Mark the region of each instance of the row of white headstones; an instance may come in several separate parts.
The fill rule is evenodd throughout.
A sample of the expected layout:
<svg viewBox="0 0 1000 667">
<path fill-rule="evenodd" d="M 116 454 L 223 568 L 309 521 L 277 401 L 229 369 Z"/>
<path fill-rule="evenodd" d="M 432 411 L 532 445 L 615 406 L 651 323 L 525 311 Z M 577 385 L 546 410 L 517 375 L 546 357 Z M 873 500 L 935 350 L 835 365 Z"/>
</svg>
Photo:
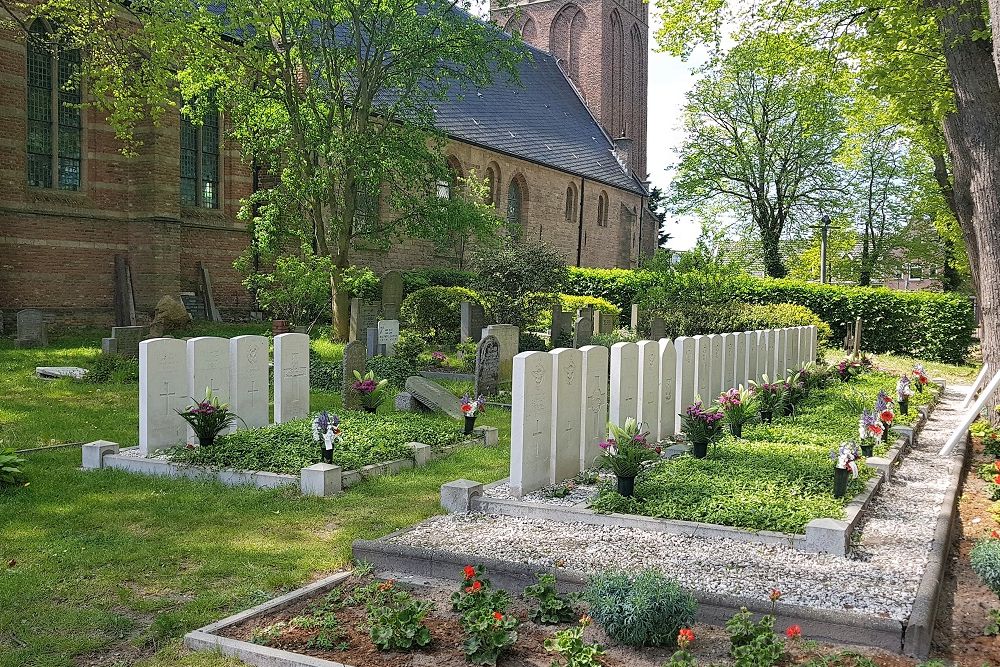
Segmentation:
<svg viewBox="0 0 1000 667">
<path fill-rule="evenodd" d="M 226 403 L 239 418 L 233 428 L 260 427 L 270 424 L 269 340 L 265 337 L 249 335 L 229 339 L 220 337 L 198 337 L 185 340 L 157 337 L 139 343 L 139 449 L 143 456 L 186 442 L 193 444 L 197 442 L 192 430 L 177 413 L 205 397 L 207 388 L 222 403 Z M 309 338 L 307 334 L 289 333 L 274 336 L 274 422 L 279 423 L 307 416 L 309 412 Z"/>
<path fill-rule="evenodd" d="M 510 487 L 514 497 L 566 480 L 593 466 L 601 450 L 598 445 L 608 436 L 608 421 L 622 426 L 628 417 L 636 418 L 653 439 L 664 440 L 681 431 L 679 415 L 699 397 L 707 404 L 716 399 L 723 391 L 768 377 L 771 382 L 816 360 L 818 328 L 809 326 L 677 338 L 614 344 L 611 349 L 601 346 L 585 346 L 579 349 L 560 348 L 547 352 L 524 352 L 513 357 L 513 378 Z"/>
</svg>

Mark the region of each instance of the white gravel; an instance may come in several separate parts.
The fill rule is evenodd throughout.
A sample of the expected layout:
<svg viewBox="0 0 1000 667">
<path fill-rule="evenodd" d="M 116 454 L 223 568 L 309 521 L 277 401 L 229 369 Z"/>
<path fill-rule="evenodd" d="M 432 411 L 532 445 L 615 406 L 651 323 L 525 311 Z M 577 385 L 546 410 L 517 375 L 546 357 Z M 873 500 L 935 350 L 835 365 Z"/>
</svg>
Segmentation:
<svg viewBox="0 0 1000 667">
<path fill-rule="evenodd" d="M 960 418 L 960 405 L 968 387 L 949 387 L 920 435 L 918 447 L 907 454 L 892 480 L 873 501 L 861 527 L 861 541 L 848 558 L 800 552 L 790 547 L 744 543 L 726 539 L 670 535 L 636 529 L 475 514 L 457 514 L 433 518 L 392 539 L 408 545 L 450 550 L 471 556 L 500 558 L 519 563 L 561 567 L 587 574 L 613 567 L 630 570 L 649 567 L 660 568 L 683 585 L 696 590 L 765 599 L 773 586 L 784 592 L 783 602 L 825 609 L 845 609 L 900 620 L 908 618 L 929 554 L 930 545 L 950 470 L 960 463 L 956 457 L 940 458 L 936 454 Z M 500 498 L 508 492 L 500 484 L 489 493 Z"/>
</svg>

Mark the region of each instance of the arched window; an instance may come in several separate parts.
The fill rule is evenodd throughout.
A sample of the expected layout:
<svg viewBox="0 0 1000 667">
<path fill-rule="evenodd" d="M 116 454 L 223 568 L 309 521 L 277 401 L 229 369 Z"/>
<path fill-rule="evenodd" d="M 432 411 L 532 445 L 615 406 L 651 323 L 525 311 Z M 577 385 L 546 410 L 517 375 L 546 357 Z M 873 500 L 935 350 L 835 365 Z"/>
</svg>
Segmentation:
<svg viewBox="0 0 1000 667">
<path fill-rule="evenodd" d="M 523 12 L 523 9 L 519 9 L 507 22 L 504 27 L 506 31 L 512 34 L 519 34 L 525 43 L 534 43 L 537 36 L 537 30 L 535 20 L 530 16 Z"/>
<path fill-rule="evenodd" d="M 570 183 L 567 188 L 566 192 L 565 207 L 565 217 L 566 221 L 571 222 L 576 219 L 577 201 L 576 187 L 574 183 Z"/>
<path fill-rule="evenodd" d="M 523 214 L 523 207 L 526 197 L 519 179 L 515 177 L 510 182 L 508 190 L 507 207 L 507 222 L 509 230 L 513 233 L 521 229 L 524 221 Z"/>
<path fill-rule="evenodd" d="M 463 175 L 461 164 L 455 156 L 449 156 L 447 160 L 448 176 L 437 181 L 437 194 L 440 199 L 451 199 L 455 194 L 455 188 L 459 185 L 459 180 Z"/>
<path fill-rule="evenodd" d="M 623 75 L 624 41 L 622 21 L 617 10 L 612 10 L 610 17 L 611 34 L 610 39 L 610 70 L 611 104 L 610 114 L 611 118 L 611 134 L 616 138 L 622 135 L 623 119 Z"/>
<path fill-rule="evenodd" d="M 57 39 L 47 23 L 40 19 L 31 24 L 27 42 L 28 124 L 27 151 L 27 177 L 30 186 L 71 190 L 79 190 L 81 182 L 81 143 L 82 129 L 80 104 L 82 100 L 80 81 L 80 50 L 67 47 Z"/>
<path fill-rule="evenodd" d="M 602 191 L 599 196 L 598 203 L 598 208 L 597 223 L 599 227 L 608 227 L 608 197 L 605 191 Z"/>
<path fill-rule="evenodd" d="M 499 206 L 500 174 L 499 166 L 492 162 L 486 169 L 486 178 L 489 191 L 488 195 L 490 203 L 495 206 Z"/>
<path fill-rule="evenodd" d="M 574 4 L 567 4 L 560 9 L 552 23 L 550 31 L 550 53 L 563 62 L 567 75 L 579 86 L 580 82 L 580 56 L 581 48 L 587 28 L 587 17 L 581 8 Z"/>
<path fill-rule="evenodd" d="M 219 208 L 219 161 L 220 135 L 218 114 L 210 111 L 197 124 L 190 118 L 182 113 L 180 121 L 180 180 L 181 204 L 187 206 L 199 206 L 205 208 Z"/>
</svg>

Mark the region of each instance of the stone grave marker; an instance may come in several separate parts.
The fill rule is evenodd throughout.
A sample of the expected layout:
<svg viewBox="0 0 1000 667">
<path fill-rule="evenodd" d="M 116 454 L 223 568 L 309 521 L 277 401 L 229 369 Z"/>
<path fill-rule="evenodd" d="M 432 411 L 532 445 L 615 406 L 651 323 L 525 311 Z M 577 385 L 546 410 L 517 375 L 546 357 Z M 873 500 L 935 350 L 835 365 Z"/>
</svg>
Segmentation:
<svg viewBox="0 0 1000 667">
<path fill-rule="evenodd" d="M 582 311 L 578 311 L 577 317 L 574 321 L 574 334 L 573 332 L 574 347 L 579 348 L 591 344 L 593 337 L 593 319 L 579 315 Z"/>
<path fill-rule="evenodd" d="M 607 437 L 609 370 L 609 351 L 607 347 L 587 345 L 581 348 L 583 384 L 583 401 L 581 418 L 582 428 L 580 448 L 580 471 L 595 465 L 595 460 L 602 451 L 598 445 Z"/>
<path fill-rule="evenodd" d="M 107 355 L 117 355 L 117 340 L 113 337 L 106 337 L 102 339 L 102 354 Z"/>
<path fill-rule="evenodd" d="M 659 343 L 655 341 L 641 340 L 636 344 L 638 348 L 637 405 L 636 416 L 641 426 L 641 431 L 647 431 L 655 437 L 659 432 L 660 380 L 660 364 Z"/>
<path fill-rule="evenodd" d="M 403 284 L 402 273 L 397 270 L 389 270 L 381 276 L 382 298 L 382 306 L 381 315 L 384 320 L 398 320 L 400 308 L 403 298 Z"/>
<path fill-rule="evenodd" d="M 499 383 L 506 383 L 512 381 L 512 372 L 513 358 L 518 354 L 519 346 L 519 330 L 517 326 L 506 324 L 497 324 L 488 326 L 484 330 L 484 336 L 495 336 L 499 342 L 500 348 Z"/>
<path fill-rule="evenodd" d="M 381 350 L 378 341 L 378 331 L 377 327 L 368 327 L 365 338 L 366 340 L 366 353 L 369 358 L 380 354 Z"/>
<path fill-rule="evenodd" d="M 594 313 L 594 332 L 598 334 L 606 335 L 614 332 L 617 325 L 617 319 L 611 314 L 603 311 L 595 310 Z"/>
<path fill-rule="evenodd" d="M 127 358 L 137 358 L 138 354 L 138 344 L 146 336 L 146 327 L 142 326 L 117 326 L 112 328 L 112 338 L 116 339 L 116 346 L 117 354 Z"/>
<path fill-rule="evenodd" d="M 550 458 L 550 483 L 556 483 L 575 477 L 580 471 L 580 445 L 582 434 L 581 416 L 583 401 L 583 385 L 582 362 L 583 354 L 580 350 L 571 348 L 558 348 L 550 353 L 552 368 L 552 393 L 550 398 L 553 412 L 551 420 L 551 434 L 552 446 Z"/>
<path fill-rule="evenodd" d="M 490 335 L 482 339 L 477 345 L 474 387 L 474 395 L 492 396 L 496 394 L 499 388 L 500 346 L 499 340 L 494 336 Z"/>
<path fill-rule="evenodd" d="M 232 409 L 242 419 L 237 421 L 236 428 L 254 428 L 266 426 L 270 423 L 269 340 L 265 336 L 244 335 L 229 339 L 230 380 L 230 400 Z"/>
<path fill-rule="evenodd" d="M 21 348 L 47 347 L 47 325 L 42 311 L 34 309 L 25 309 L 17 312 L 16 317 L 16 345 Z"/>
<path fill-rule="evenodd" d="M 308 416 L 310 399 L 309 392 L 309 335 L 296 333 L 286 333 L 274 337 L 274 423 L 281 423 Z"/>
<path fill-rule="evenodd" d="M 568 335 L 572 326 L 572 313 L 562 310 L 561 304 L 557 303 L 551 309 L 550 341 L 552 345 L 557 345 L 559 341 L 564 334 Z"/>
<path fill-rule="evenodd" d="M 759 374 L 757 368 L 758 349 L 760 342 L 760 332 L 755 330 L 748 332 L 745 340 L 746 350 L 745 350 L 747 365 L 747 371 L 746 375 L 747 381 L 747 385 L 749 386 L 750 381 L 759 381 Z"/>
<path fill-rule="evenodd" d="M 638 419 L 638 397 L 639 348 L 636 343 L 624 342 L 613 344 L 611 351 L 609 421 L 622 427 L 629 416 Z"/>
<path fill-rule="evenodd" d="M 351 311 L 349 337 L 349 341 L 359 340 L 366 341 L 367 331 L 370 328 L 376 327 L 381 313 L 381 302 L 372 300 L 366 300 L 355 298 L 351 300 Z"/>
<path fill-rule="evenodd" d="M 734 387 L 742 386 L 746 387 L 748 383 L 747 356 L 750 335 L 749 332 L 737 332 L 734 334 L 736 347 L 735 358 L 735 366 Z"/>
<path fill-rule="evenodd" d="M 788 355 L 789 348 L 788 339 L 788 328 L 781 328 L 777 330 L 777 339 L 775 351 L 776 359 L 776 366 L 775 368 L 777 376 L 783 378 L 787 376 L 790 363 L 790 359 Z"/>
<path fill-rule="evenodd" d="M 351 387 L 356 380 L 354 370 L 365 375 L 367 356 L 367 350 L 365 345 L 359 341 L 351 341 L 344 346 L 342 365 L 343 370 L 342 389 L 342 398 L 345 409 L 360 409 L 360 399 Z"/>
<path fill-rule="evenodd" d="M 769 382 L 773 382 L 775 378 L 775 364 L 774 345 L 776 340 L 775 331 L 771 329 L 766 329 L 761 332 L 760 347 L 758 351 L 758 370 L 761 376 L 767 375 Z"/>
<path fill-rule="evenodd" d="M 455 419 L 464 419 L 464 414 L 461 410 L 461 405 L 459 399 L 435 382 L 420 376 L 411 376 L 406 380 L 405 387 L 406 392 L 410 393 L 414 398 L 426 407 L 436 412 L 443 413 Z"/>
<path fill-rule="evenodd" d="M 377 325 L 379 350 L 384 354 L 391 357 L 394 353 L 395 344 L 398 342 L 400 335 L 400 324 L 398 319 L 389 319 L 387 320 L 379 320 Z"/>
<path fill-rule="evenodd" d="M 71 367 L 67 366 L 55 367 L 40 366 L 35 368 L 35 372 L 36 376 L 42 379 L 57 379 L 64 378 L 83 379 L 89 371 L 80 367 Z"/>
<path fill-rule="evenodd" d="M 723 370 L 724 343 L 720 334 L 709 334 L 708 338 L 710 350 L 709 385 L 709 395 L 705 398 L 707 404 L 713 401 L 718 397 L 722 390 Z"/>
<path fill-rule="evenodd" d="M 519 498 L 548 484 L 551 477 L 552 425 L 552 356 L 545 352 L 525 352 L 514 356 L 513 363 L 512 406 L 511 425 L 510 489 L 512 497 Z"/>
<path fill-rule="evenodd" d="M 630 321 L 630 328 L 632 332 L 637 333 L 639 332 L 639 325 L 640 311 L 639 304 L 631 304 Z M 650 336 L 654 340 L 658 340 L 657 338 Z"/>
<path fill-rule="evenodd" d="M 721 333 L 722 343 L 722 362 L 720 372 L 721 384 L 720 393 L 727 391 L 735 386 L 736 352 L 736 333 Z"/>
<path fill-rule="evenodd" d="M 809 361 L 815 362 L 818 356 L 818 326 L 812 325 L 810 328 Z"/>
<path fill-rule="evenodd" d="M 650 338 L 658 341 L 666 337 L 666 326 L 664 320 L 658 316 L 651 319 L 650 328 Z"/>
<path fill-rule="evenodd" d="M 479 342 L 482 337 L 482 330 L 486 323 L 485 312 L 483 308 L 480 304 L 468 301 L 462 301 L 460 306 L 461 310 L 461 323 L 460 328 L 461 342 L 467 342 L 471 339 L 474 342 Z"/>
<path fill-rule="evenodd" d="M 226 338 L 206 336 L 187 339 L 187 361 L 188 395 L 195 401 L 203 400 L 209 388 L 220 403 L 231 404 L 230 387 L 230 375 L 229 342 Z M 199 444 L 192 427 L 187 428 L 187 440 L 189 444 Z M 222 433 L 227 433 L 230 429 Z"/>
<path fill-rule="evenodd" d="M 788 366 L 791 371 L 797 371 L 801 369 L 800 344 L 800 337 L 801 327 L 792 327 L 788 329 Z"/>
<path fill-rule="evenodd" d="M 157 338 L 139 342 L 139 452 L 145 457 L 161 449 L 183 444 L 188 424 L 177 414 L 189 404 L 187 372 L 187 346 L 184 340 L 170 338 Z"/>
<path fill-rule="evenodd" d="M 673 341 L 666 339 L 662 339 L 657 342 L 659 357 L 659 405 L 658 412 L 659 416 L 658 439 L 662 440 L 673 437 L 676 431 L 677 413 L 676 405 L 677 393 L 677 379 L 676 375 L 678 358 Z"/>
<path fill-rule="evenodd" d="M 695 379 L 695 398 L 700 399 L 704 402 L 709 402 L 715 398 L 711 396 L 711 343 L 707 336 L 701 335 L 697 335 L 693 337 L 695 352 L 696 362 Z"/>
<path fill-rule="evenodd" d="M 696 392 L 696 375 L 697 361 L 695 340 L 691 337 L 678 337 L 674 342 L 677 361 L 675 374 L 677 401 L 673 411 L 675 415 L 683 412 L 693 403 Z M 679 433 L 679 419 L 675 431 Z"/>
</svg>

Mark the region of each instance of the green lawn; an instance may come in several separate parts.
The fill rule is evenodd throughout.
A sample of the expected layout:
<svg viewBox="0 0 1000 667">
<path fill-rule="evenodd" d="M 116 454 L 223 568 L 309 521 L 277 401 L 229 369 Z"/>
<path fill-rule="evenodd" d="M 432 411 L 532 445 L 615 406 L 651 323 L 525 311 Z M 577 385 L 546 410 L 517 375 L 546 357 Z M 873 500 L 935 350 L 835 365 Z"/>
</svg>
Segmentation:
<svg viewBox="0 0 1000 667">
<path fill-rule="evenodd" d="M 211 483 L 139 476 L 113 470 L 82 472 L 78 446 L 28 454 L 28 487 L 0 494 L 0 667 L 59 666 L 100 659 L 102 665 L 180 665 L 218 667 L 231 663 L 216 656 L 191 656 L 178 647 L 178 638 L 186 631 L 266 599 L 348 564 L 352 540 L 378 537 L 437 513 L 440 484 L 461 477 L 490 481 L 505 477 L 508 465 L 509 413 L 493 409 L 481 422 L 501 428 L 501 448 L 465 448 L 427 467 L 365 482 L 331 499 L 303 498 L 290 491 L 232 488 Z M 137 385 L 90 385 L 67 380 L 43 381 L 32 377 L 35 365 L 87 365 L 99 352 L 79 337 L 42 350 L 15 350 L 7 339 L 0 342 L 0 444 L 20 449 L 58 443 L 107 439 L 130 445 L 137 440 Z M 338 395 L 314 391 L 313 408 L 338 408 Z"/>
</svg>

